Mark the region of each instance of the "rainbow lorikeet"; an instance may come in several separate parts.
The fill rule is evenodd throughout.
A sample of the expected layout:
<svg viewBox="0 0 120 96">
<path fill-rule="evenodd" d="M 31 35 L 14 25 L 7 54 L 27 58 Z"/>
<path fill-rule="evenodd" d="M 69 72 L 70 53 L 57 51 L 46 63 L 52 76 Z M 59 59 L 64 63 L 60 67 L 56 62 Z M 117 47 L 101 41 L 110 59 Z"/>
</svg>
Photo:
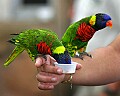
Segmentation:
<svg viewBox="0 0 120 96">
<path fill-rule="evenodd" d="M 49 30 L 43 29 L 29 29 L 24 31 L 19 34 L 13 34 L 11 35 L 15 35 L 9 42 L 13 43 L 16 46 L 13 51 L 4 64 L 6 66 L 7 66 L 21 53 L 25 50 L 26 50 L 32 60 L 35 60 L 36 56 L 40 55 L 38 54 L 44 55 L 48 54 L 54 57 L 58 63 L 70 64 L 71 62 L 71 58 L 69 54 L 61 42 L 58 38 L 59 37 L 55 34 L 56 33 Z"/>
<path fill-rule="evenodd" d="M 65 33 L 62 38 L 62 40 L 61 40 L 63 44 L 66 48 L 72 57 L 75 56 L 77 55 L 75 55 L 77 51 L 80 53 L 79 56 L 82 60 L 83 59 L 83 55 L 87 55 L 91 57 L 91 55 L 86 52 L 85 53 L 86 47 L 87 45 L 89 40 L 93 37 L 94 33 L 108 26 L 112 27 L 112 21 L 110 16 L 106 14 L 102 13 L 97 13 L 99 14 L 96 14 L 92 16 L 87 17 L 80 20 L 79 21 L 72 24 L 68 27 Z"/>
<path fill-rule="evenodd" d="M 82 19 L 77 22 L 74 23 L 69 26 L 66 31 L 62 38 L 62 40 L 61 40 L 63 44 L 68 51 L 72 57 L 75 56 L 77 55 L 75 55 L 78 50 L 79 54 L 79 56 L 82 60 L 83 59 L 83 55 L 87 55 L 91 57 L 92 57 L 91 55 L 86 52 L 85 53 L 86 47 L 87 45 L 89 40 L 93 37 L 94 33 L 101 29 L 102 29 L 108 26 L 112 27 L 112 21 L 110 16 L 106 14 L 101 13 L 97 13 L 99 14 L 96 14 L 92 16 L 87 17 Z"/>
</svg>

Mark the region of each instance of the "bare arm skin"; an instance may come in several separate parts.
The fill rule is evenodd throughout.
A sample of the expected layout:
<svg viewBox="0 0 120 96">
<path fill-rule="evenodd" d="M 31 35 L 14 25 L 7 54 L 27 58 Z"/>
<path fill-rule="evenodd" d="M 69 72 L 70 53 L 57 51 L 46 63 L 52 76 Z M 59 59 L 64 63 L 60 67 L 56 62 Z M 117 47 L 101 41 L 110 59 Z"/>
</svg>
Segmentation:
<svg viewBox="0 0 120 96">
<path fill-rule="evenodd" d="M 98 85 L 105 84 L 113 82 L 120 80 L 120 75 L 119 77 L 120 73 L 120 34 L 111 44 L 106 47 L 97 49 L 90 53 L 94 56 L 93 57 L 92 59 L 88 57 L 84 57 L 85 60 L 83 61 L 77 58 L 73 58 L 73 61 L 76 61 L 82 64 L 82 66 L 83 66 L 81 70 L 77 70 L 75 74 L 73 76 L 73 82 L 74 84 L 87 85 Z"/>
<path fill-rule="evenodd" d="M 73 58 L 73 61 L 76 61 L 82 64 L 82 66 L 83 66 L 81 70 L 77 70 L 75 74 L 73 76 L 73 82 L 74 84 L 87 85 L 98 85 L 105 84 L 113 82 L 120 80 L 120 75 L 119 77 L 120 73 L 120 34 L 111 44 L 106 47 L 97 49 L 91 52 L 91 53 L 93 56 L 93 58 L 92 59 L 88 57 L 84 57 L 85 60 L 83 61 L 77 58 Z"/>
<path fill-rule="evenodd" d="M 73 58 L 73 61 L 77 62 L 81 64 L 82 64 L 82 68 L 78 70 L 77 69 L 74 75 L 73 73 L 73 77 L 72 82 L 74 84 L 81 85 L 85 85 L 89 86 L 106 84 L 109 83 L 113 82 L 118 81 L 120 80 L 120 34 L 111 44 L 106 47 L 97 49 L 89 53 L 93 56 L 92 60 L 90 57 L 85 56 L 83 61 L 78 58 Z M 57 73 L 57 68 L 54 66 L 48 66 L 47 68 L 43 68 L 44 71 L 46 72 L 47 69 L 51 70 L 49 74 L 54 75 L 52 74 L 56 74 L 55 78 L 57 79 L 55 80 L 53 85 L 57 85 L 55 83 L 57 80 L 57 84 L 60 83 L 60 82 L 68 79 L 69 75 L 65 75 Z M 43 76 L 38 73 L 40 75 L 36 78 L 41 82 L 44 82 L 44 80 L 40 81 L 42 79 L 39 77 Z M 50 83 L 50 80 L 49 82 L 45 81 L 48 83 Z M 43 90 L 45 87 L 42 87 Z M 38 88 L 42 89 L 41 88 L 41 87 Z M 47 75 L 46 78 L 47 80 Z M 49 77 L 50 79 L 50 76 Z"/>
</svg>

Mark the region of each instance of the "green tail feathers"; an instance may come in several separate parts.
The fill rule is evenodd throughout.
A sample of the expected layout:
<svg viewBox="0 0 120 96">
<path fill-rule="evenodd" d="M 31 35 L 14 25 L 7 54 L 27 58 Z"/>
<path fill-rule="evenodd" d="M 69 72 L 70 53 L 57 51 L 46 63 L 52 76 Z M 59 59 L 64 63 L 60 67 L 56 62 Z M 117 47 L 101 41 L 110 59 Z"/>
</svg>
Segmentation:
<svg viewBox="0 0 120 96">
<path fill-rule="evenodd" d="M 5 60 L 4 66 L 8 66 L 18 55 L 24 51 L 24 48 L 16 46 L 12 53 L 11 54 L 6 61 Z"/>
</svg>

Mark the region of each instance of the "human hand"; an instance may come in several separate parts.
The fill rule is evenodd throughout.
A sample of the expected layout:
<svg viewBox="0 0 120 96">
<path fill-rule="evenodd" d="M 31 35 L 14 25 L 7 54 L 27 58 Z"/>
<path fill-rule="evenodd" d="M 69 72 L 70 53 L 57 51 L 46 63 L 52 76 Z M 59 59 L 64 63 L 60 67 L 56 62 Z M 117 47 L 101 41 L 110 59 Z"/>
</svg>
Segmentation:
<svg viewBox="0 0 120 96">
<path fill-rule="evenodd" d="M 54 62 L 56 62 L 56 60 L 52 57 L 50 55 L 46 55 L 47 59 L 46 60 L 42 57 L 38 57 L 36 60 L 35 65 L 39 70 L 38 74 L 36 76 L 37 80 L 39 81 L 38 86 L 39 89 L 44 90 L 50 90 L 54 88 L 54 86 L 60 83 L 65 80 L 66 75 L 62 73 L 63 70 L 61 68 L 54 66 Z M 81 66 L 79 63 L 76 68 L 77 70 L 81 68 Z"/>
</svg>

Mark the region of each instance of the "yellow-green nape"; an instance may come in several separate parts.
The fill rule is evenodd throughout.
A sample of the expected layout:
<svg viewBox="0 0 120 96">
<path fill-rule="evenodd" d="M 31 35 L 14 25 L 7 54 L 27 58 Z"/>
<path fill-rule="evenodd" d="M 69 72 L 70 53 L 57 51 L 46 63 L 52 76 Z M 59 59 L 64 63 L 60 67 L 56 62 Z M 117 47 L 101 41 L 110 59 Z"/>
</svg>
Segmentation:
<svg viewBox="0 0 120 96">
<path fill-rule="evenodd" d="M 57 46 L 55 50 L 53 50 L 53 53 L 60 54 L 65 52 L 65 47 L 63 46 L 59 46 L 58 48 Z"/>
<path fill-rule="evenodd" d="M 91 25 L 91 26 L 95 25 L 96 20 L 96 16 L 94 15 L 93 15 L 90 20 L 89 22 Z"/>
</svg>

